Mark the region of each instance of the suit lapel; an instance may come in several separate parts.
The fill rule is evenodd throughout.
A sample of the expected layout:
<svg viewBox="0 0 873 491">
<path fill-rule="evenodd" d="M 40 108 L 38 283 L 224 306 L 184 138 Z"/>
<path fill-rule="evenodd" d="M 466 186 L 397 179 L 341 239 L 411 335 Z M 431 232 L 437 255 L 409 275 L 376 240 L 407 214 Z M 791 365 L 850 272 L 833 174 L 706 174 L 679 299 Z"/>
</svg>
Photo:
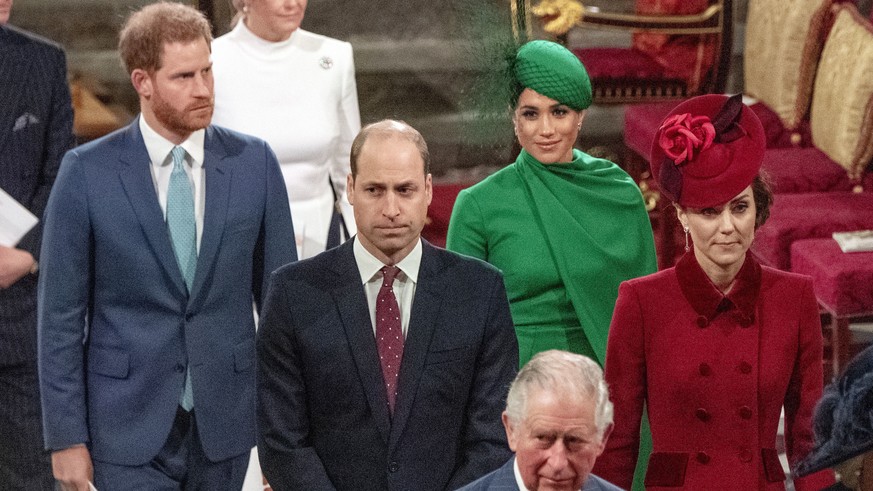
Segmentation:
<svg viewBox="0 0 873 491">
<path fill-rule="evenodd" d="M 366 297 L 360 278 L 353 250 L 353 240 L 349 240 L 335 251 L 338 258 L 333 264 L 335 272 L 342 277 L 337 283 L 341 285 L 333 293 L 342 322 L 358 371 L 358 375 L 375 421 L 387 445 L 391 431 L 391 421 L 388 409 L 380 363 Z"/>
<path fill-rule="evenodd" d="M 156 253 L 158 260 L 177 289 L 184 294 L 186 290 L 182 276 L 175 258 L 167 227 L 158 201 L 150 168 L 150 160 L 139 127 L 138 117 L 126 128 L 121 148 L 119 174 L 122 184 L 147 240 Z"/>
<path fill-rule="evenodd" d="M 412 409 L 434 331 L 435 323 L 441 308 L 443 284 L 439 275 L 442 266 L 434 249 L 429 243 L 423 240 L 423 247 L 421 265 L 413 303 L 409 326 L 405 343 L 398 384 L 398 396 L 391 431 L 389 449 L 393 447 L 401 436 Z"/>
<path fill-rule="evenodd" d="M 227 153 L 220 142 L 215 136 L 213 128 L 209 126 L 206 130 L 204 145 L 204 155 L 203 170 L 205 178 L 204 190 L 205 198 L 203 225 L 203 231 L 197 261 L 197 266 L 191 294 L 193 300 L 199 299 L 199 294 L 213 267 L 225 226 L 230 195 L 230 188 L 233 168 L 232 163 L 224 160 Z"/>
<path fill-rule="evenodd" d="M 20 116 L 18 102 L 27 85 L 32 61 L 25 58 L 22 52 L 13 45 L 15 35 L 5 27 L 0 26 L 0 137 L 0 153 L 4 150 L 7 143 L 11 140 L 15 120 Z"/>
</svg>

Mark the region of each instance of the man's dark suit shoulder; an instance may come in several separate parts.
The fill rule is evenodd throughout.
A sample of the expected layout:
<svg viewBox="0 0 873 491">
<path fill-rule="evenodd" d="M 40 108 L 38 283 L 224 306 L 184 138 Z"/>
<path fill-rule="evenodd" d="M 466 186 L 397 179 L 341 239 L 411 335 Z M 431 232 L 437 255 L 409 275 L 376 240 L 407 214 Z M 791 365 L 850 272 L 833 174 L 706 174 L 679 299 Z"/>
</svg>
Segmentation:
<svg viewBox="0 0 873 491">
<path fill-rule="evenodd" d="M 441 268 L 456 268 L 469 269 L 471 274 L 480 274 L 490 276 L 502 276 L 500 270 L 482 260 L 447 250 L 436 246 L 421 238 L 423 247 L 429 252 L 425 254 L 433 254 Z M 319 271 L 327 265 L 335 265 L 341 254 L 342 246 L 326 251 L 320 255 L 288 264 L 276 270 L 275 274 L 288 278 L 310 278 L 309 274 Z"/>
<path fill-rule="evenodd" d="M 458 491 L 519 491 L 515 478 L 514 469 L 514 464 L 515 458 L 513 457 L 506 462 L 503 466 L 462 487 Z"/>
<path fill-rule="evenodd" d="M 268 144 L 264 140 L 254 136 L 246 134 L 220 126 L 214 125 L 207 126 L 207 139 L 213 139 L 220 142 L 224 146 L 228 156 L 232 157 L 241 153 L 243 149 L 251 145 L 262 146 L 269 148 Z"/>
<path fill-rule="evenodd" d="M 482 260 L 434 246 L 430 246 L 441 256 L 442 261 L 448 267 L 467 269 L 473 274 L 484 274 L 490 276 L 496 275 L 502 277 L 502 273 L 494 266 Z"/>
<path fill-rule="evenodd" d="M 134 130 L 133 125 L 139 125 L 138 119 L 134 119 L 130 124 L 101 137 L 78 146 L 70 150 L 70 153 L 87 160 L 90 153 L 96 151 L 100 152 L 100 162 L 106 162 L 103 152 L 114 147 L 120 151 L 124 150 L 134 143 L 131 139 Z M 226 157 L 232 157 L 241 153 L 244 148 L 251 145 L 267 146 L 265 141 L 256 137 L 210 124 L 207 128 L 206 140 L 218 142 L 224 147 Z"/>
<path fill-rule="evenodd" d="M 273 274 L 279 282 L 290 282 L 301 281 L 311 286 L 332 288 L 336 286 L 334 278 L 324 275 L 325 268 L 338 269 L 343 257 L 343 247 L 340 246 L 313 257 L 288 264 L 276 270 Z M 475 282 L 488 278 L 498 277 L 502 278 L 502 273 L 495 267 L 484 261 L 437 247 L 422 239 L 424 251 L 423 255 L 430 255 L 432 259 L 431 263 L 437 264 L 440 272 L 464 271 L 458 274 L 457 278 L 468 278 L 468 281 Z M 351 243 L 345 244 L 350 247 Z"/>
<path fill-rule="evenodd" d="M 63 54 L 63 50 L 60 44 L 36 34 L 16 27 L 11 25 L 6 25 L 2 27 L 8 34 L 7 41 L 11 44 L 19 46 L 17 47 L 37 50 L 41 50 Z"/>
</svg>

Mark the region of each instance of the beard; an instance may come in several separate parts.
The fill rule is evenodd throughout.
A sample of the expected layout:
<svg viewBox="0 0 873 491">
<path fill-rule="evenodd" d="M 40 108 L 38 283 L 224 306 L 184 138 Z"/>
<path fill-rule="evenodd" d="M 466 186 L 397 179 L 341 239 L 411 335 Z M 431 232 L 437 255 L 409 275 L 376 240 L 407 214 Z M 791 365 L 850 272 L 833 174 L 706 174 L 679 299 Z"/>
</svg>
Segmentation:
<svg viewBox="0 0 873 491">
<path fill-rule="evenodd" d="M 158 122 L 170 131 L 179 134 L 188 134 L 205 128 L 210 124 L 214 108 L 214 98 L 200 99 L 190 104 L 181 111 L 174 107 L 162 97 L 159 91 L 155 90 L 151 101 L 153 113 Z"/>
</svg>

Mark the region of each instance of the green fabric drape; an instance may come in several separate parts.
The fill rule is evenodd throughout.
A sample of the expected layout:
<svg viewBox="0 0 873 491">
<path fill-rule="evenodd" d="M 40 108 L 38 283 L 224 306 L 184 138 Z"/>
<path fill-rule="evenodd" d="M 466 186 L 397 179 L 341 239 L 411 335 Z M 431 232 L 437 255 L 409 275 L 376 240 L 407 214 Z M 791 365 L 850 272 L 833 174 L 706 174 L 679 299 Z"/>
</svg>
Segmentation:
<svg viewBox="0 0 873 491">
<path fill-rule="evenodd" d="M 527 188 L 543 233 L 547 236 L 552 255 L 589 344 L 600 364 L 604 365 L 608 327 L 621 281 L 655 272 L 658 267 L 651 233 L 642 235 L 643 241 L 635 242 L 620 234 L 615 234 L 614 227 L 594 225 L 612 214 L 628 218 L 629 222 L 618 224 L 632 230 L 644 229 L 651 226 L 648 217 L 632 212 L 640 203 L 639 193 L 621 184 L 628 175 L 614 166 L 601 164 L 607 161 L 593 160 L 586 163 L 579 151 L 574 151 L 574 161 L 562 166 L 543 165 L 523 150 L 517 160 L 516 168 Z M 651 452 L 651 437 L 647 418 L 643 417 L 641 428 L 640 451 L 632 490 L 643 490 L 648 458 Z M 589 266 L 581 269 L 571 267 L 571 263 L 581 260 Z M 566 274 L 575 269 L 575 275 Z"/>
<path fill-rule="evenodd" d="M 614 163 L 575 150 L 573 162 L 544 165 L 523 150 L 513 163 L 459 194 L 452 213 L 447 240 L 448 249 L 485 260 L 503 271 L 520 349 L 520 362 L 522 366 L 534 353 L 548 349 L 563 349 L 588 355 L 603 365 L 608 329 L 620 282 L 654 272 L 656 264 L 651 227 L 639 189 L 630 177 Z"/>
<path fill-rule="evenodd" d="M 573 162 L 543 165 L 523 150 L 514 163 L 459 194 L 452 213 L 447 240 L 448 249 L 482 259 L 496 266 L 503 272 L 519 344 L 519 357 L 521 366 L 539 351 L 560 349 L 586 355 L 603 365 L 608 331 L 619 285 L 622 281 L 655 272 L 656 262 L 651 226 L 638 188 L 631 178 L 612 162 L 595 158 L 576 149 Z M 640 456 L 634 488 L 641 489 L 651 445 L 647 421 L 643 421 Z"/>
<path fill-rule="evenodd" d="M 574 159 L 571 163 L 543 165 L 523 149 L 514 165 L 527 192 L 537 223 L 549 246 L 549 250 L 587 340 L 599 364 L 604 364 L 608 330 L 620 281 L 653 273 L 657 269 L 651 225 L 643 207 L 639 189 L 635 186 L 628 186 L 629 176 L 611 162 L 594 158 L 574 149 Z"/>
</svg>

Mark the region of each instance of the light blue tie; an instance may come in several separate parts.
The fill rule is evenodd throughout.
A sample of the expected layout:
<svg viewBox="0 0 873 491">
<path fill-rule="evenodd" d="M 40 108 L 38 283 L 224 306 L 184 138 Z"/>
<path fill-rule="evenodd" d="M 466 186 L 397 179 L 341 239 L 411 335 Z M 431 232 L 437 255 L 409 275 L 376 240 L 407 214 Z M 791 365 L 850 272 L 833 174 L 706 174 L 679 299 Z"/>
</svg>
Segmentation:
<svg viewBox="0 0 873 491">
<path fill-rule="evenodd" d="M 181 147 L 175 146 L 171 152 L 173 163 L 173 168 L 170 178 L 167 194 L 166 219 L 177 262 L 189 293 L 195 276 L 197 258 L 195 213 L 192 187 L 184 168 L 186 151 Z M 190 366 L 186 373 L 186 380 L 180 400 L 180 404 L 185 410 L 190 411 L 194 405 L 190 371 Z"/>
</svg>

